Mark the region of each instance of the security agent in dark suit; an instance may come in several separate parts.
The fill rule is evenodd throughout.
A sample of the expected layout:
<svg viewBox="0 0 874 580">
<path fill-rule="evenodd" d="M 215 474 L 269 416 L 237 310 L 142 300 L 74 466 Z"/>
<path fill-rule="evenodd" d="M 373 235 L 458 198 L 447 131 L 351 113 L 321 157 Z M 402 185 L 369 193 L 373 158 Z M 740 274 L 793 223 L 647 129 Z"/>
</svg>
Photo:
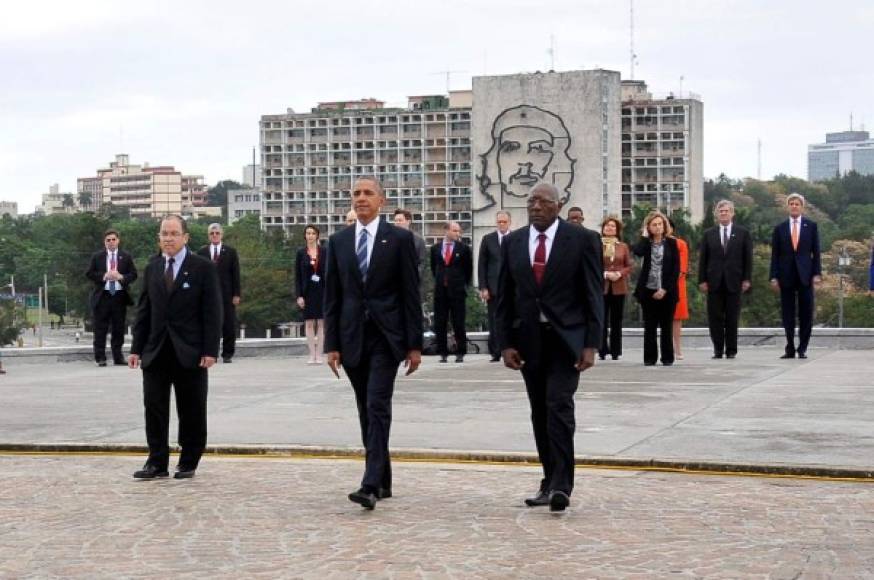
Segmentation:
<svg viewBox="0 0 874 580">
<path fill-rule="evenodd" d="M 111 349 L 114 365 L 126 365 L 122 351 L 125 331 L 127 306 L 133 304 L 129 289 L 138 276 L 136 266 L 130 254 L 118 248 L 120 240 L 117 230 L 109 229 L 104 234 L 105 249 L 92 255 L 88 269 L 85 274 L 95 285 L 90 298 L 94 334 L 93 349 L 96 363 L 102 367 L 106 367 L 106 356 L 105 349 L 107 332 L 111 330 Z"/>
<path fill-rule="evenodd" d="M 499 210 L 496 214 L 496 230 L 484 236 L 481 240 L 477 264 L 478 272 L 478 282 L 480 297 L 487 305 L 489 335 L 488 346 L 492 362 L 500 361 L 500 352 L 495 325 L 495 315 L 498 292 L 498 282 L 501 260 L 501 248 L 504 237 L 510 233 L 511 217 L 510 213 L 504 210 Z"/>
<path fill-rule="evenodd" d="M 146 268 L 144 287 L 139 300 L 129 363 L 130 369 L 142 365 L 146 435 L 150 454 L 143 468 L 133 474 L 136 479 L 149 479 L 168 476 L 169 450 L 168 437 L 170 396 L 171 386 L 175 389 L 181 451 L 175 478 L 182 479 L 193 477 L 206 444 L 207 430 L 206 420 L 208 381 L 207 369 L 216 364 L 222 325 L 221 295 L 215 266 L 208 260 L 191 252 L 186 246 L 189 238 L 185 222 L 180 216 L 170 215 L 161 221 L 159 239 L 162 253 L 152 258 Z"/>
<path fill-rule="evenodd" d="M 770 274 L 770 281 L 772 288 L 780 293 L 782 321 L 786 338 L 785 353 L 779 358 L 807 358 L 806 351 L 811 337 L 814 308 L 814 286 L 821 284 L 821 266 L 820 245 L 817 224 L 803 216 L 805 201 L 801 194 L 791 193 L 786 200 L 789 219 L 777 225 L 773 230 L 772 239 Z M 799 323 L 799 341 L 796 348 L 794 338 L 796 311 Z"/>
<path fill-rule="evenodd" d="M 718 224 L 705 232 L 701 243 L 699 265 L 699 289 L 707 295 L 707 307 L 709 331 L 714 350 L 713 358 L 718 359 L 724 356 L 734 359 L 738 351 L 737 342 L 742 293 L 748 291 L 751 286 L 753 247 L 749 230 L 733 223 L 734 205 L 730 200 L 721 200 L 716 205 L 714 211 Z"/>
<path fill-rule="evenodd" d="M 529 227 L 515 230 L 503 242 L 496 321 L 505 366 L 522 372 L 529 399 L 536 445 L 544 474 L 538 494 L 524 501 L 529 506 L 549 505 L 552 511 L 563 511 L 568 505 L 574 482 L 574 434 L 575 428 L 574 397 L 581 372 L 594 365 L 594 357 L 602 339 L 603 303 L 601 243 L 597 233 L 571 225 L 557 217 L 561 206 L 558 190 L 551 184 L 542 183 L 532 188 L 528 198 Z"/>
<path fill-rule="evenodd" d="M 434 282 L 434 330 L 438 353 L 441 357 L 440 362 L 446 362 L 448 353 L 447 329 L 450 316 L 456 343 L 456 362 L 463 362 L 467 347 L 466 326 L 466 304 L 467 290 L 472 281 L 473 264 L 471 249 L 461 241 L 462 230 L 460 224 L 451 220 L 444 225 L 444 239 L 431 247 L 430 264 Z"/>
<path fill-rule="evenodd" d="M 355 392 L 365 456 L 365 470 L 360 488 L 350 494 L 349 499 L 367 509 L 374 509 L 377 500 L 391 497 L 391 467 L 389 453 L 389 435 L 391 423 L 391 402 L 398 365 L 404 360 L 408 375 L 415 371 L 421 363 L 422 333 L 421 304 L 419 300 L 419 280 L 413 236 L 409 231 L 391 225 L 378 215 L 385 202 L 383 190 L 376 177 L 358 178 L 353 187 L 352 200 L 357 216 L 357 222 L 329 237 L 326 262 L 324 307 L 325 323 L 325 350 L 327 363 L 338 378 L 340 364 L 344 368 Z"/>
<path fill-rule="evenodd" d="M 235 345 L 237 330 L 236 307 L 240 304 L 241 298 L 240 267 L 237 251 L 223 242 L 223 230 L 221 224 L 213 223 L 208 226 L 209 243 L 199 249 L 198 254 L 211 260 L 216 266 L 221 289 L 223 306 L 222 351 L 221 355 L 224 363 L 230 363 L 235 353 Z"/>
</svg>

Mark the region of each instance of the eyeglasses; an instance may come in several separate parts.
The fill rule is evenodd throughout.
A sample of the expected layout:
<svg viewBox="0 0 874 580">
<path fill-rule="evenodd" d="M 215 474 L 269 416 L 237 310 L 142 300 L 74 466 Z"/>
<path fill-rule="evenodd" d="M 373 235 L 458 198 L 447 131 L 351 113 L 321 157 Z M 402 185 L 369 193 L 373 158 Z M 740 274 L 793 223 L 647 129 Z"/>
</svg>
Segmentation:
<svg viewBox="0 0 874 580">
<path fill-rule="evenodd" d="M 211 231 L 213 232 L 209 232 L 209 235 L 221 235 L 222 232 L 216 231 Z"/>
</svg>

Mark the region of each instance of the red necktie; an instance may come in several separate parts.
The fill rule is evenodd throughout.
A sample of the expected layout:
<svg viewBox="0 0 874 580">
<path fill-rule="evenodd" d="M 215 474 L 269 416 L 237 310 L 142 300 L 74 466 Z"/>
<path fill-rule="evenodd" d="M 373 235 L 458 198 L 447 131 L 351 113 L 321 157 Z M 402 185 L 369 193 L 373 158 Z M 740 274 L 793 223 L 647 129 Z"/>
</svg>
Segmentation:
<svg viewBox="0 0 874 580">
<path fill-rule="evenodd" d="M 445 244 L 444 248 L 444 262 L 446 266 L 450 265 L 452 257 L 452 245 L 448 244 Z"/>
<path fill-rule="evenodd" d="M 213 260 L 214 262 L 218 262 L 219 258 L 219 250 L 218 246 L 212 245 L 213 251 Z"/>
<path fill-rule="evenodd" d="M 117 271 L 117 265 L 114 251 L 111 255 L 110 265 L 110 269 L 113 271 Z"/>
<path fill-rule="evenodd" d="M 534 258 L 532 266 L 535 279 L 538 286 L 542 285 L 542 280 L 545 272 L 546 262 L 546 242 L 547 236 L 542 233 L 537 236 L 538 244 L 534 254 Z"/>
</svg>

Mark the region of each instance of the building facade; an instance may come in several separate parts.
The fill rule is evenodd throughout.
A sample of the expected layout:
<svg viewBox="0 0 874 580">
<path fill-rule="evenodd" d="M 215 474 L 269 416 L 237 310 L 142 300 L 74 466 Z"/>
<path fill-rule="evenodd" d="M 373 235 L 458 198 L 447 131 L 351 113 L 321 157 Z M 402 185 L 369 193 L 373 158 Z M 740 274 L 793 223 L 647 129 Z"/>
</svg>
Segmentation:
<svg viewBox="0 0 874 580">
<path fill-rule="evenodd" d="M 692 222 L 698 224 L 703 218 L 703 105 L 698 95 L 668 95 L 662 98 L 653 97 L 644 81 L 622 81 L 621 132 L 622 180 L 622 215 L 628 218 L 634 205 L 647 205 L 672 212 L 684 208 L 688 211 Z"/>
<path fill-rule="evenodd" d="M 260 188 L 262 179 L 261 164 L 248 164 L 243 167 L 242 172 L 242 185 L 252 188 Z"/>
<path fill-rule="evenodd" d="M 84 177 L 77 180 L 77 192 L 89 192 L 95 210 L 109 203 L 114 207 L 127 209 L 133 218 L 148 218 L 159 217 L 168 213 L 191 214 L 195 208 L 200 208 L 206 205 L 207 192 L 202 176 L 184 175 L 172 166 L 151 166 L 147 163 L 140 165 L 130 163 L 128 154 L 119 154 L 108 168 L 98 169 L 96 177 Z"/>
<path fill-rule="evenodd" d="M 874 142 L 867 131 L 852 131 L 846 131 L 826 134 L 826 143 L 808 145 L 808 181 L 819 181 L 831 179 L 845 175 L 852 171 L 865 175 L 874 174 Z"/>
<path fill-rule="evenodd" d="M 358 177 L 372 175 L 380 180 L 385 190 L 388 214 L 400 206 L 414 213 L 414 228 L 431 243 L 442 237 L 445 220 L 457 220 L 469 234 L 471 227 L 470 106 L 455 106 L 451 96 L 409 97 L 407 108 L 386 108 L 384 102 L 368 99 L 360 101 L 321 103 L 310 112 L 262 116 L 260 123 L 263 188 L 261 219 L 263 228 L 288 230 L 293 227 L 313 223 L 319 226 L 323 235 L 330 235 L 345 225 L 345 215 L 351 208 L 351 187 Z"/>
<path fill-rule="evenodd" d="M 227 209 L 228 223 L 232 224 L 243 217 L 253 214 L 260 216 L 262 203 L 260 190 L 256 188 L 227 189 Z"/>
<path fill-rule="evenodd" d="M 51 215 L 69 213 L 75 213 L 80 210 L 77 201 L 77 196 L 69 192 L 61 192 L 58 184 L 54 184 L 49 187 L 49 192 L 41 195 L 41 204 L 35 208 L 36 215 Z"/>
<path fill-rule="evenodd" d="M 17 202 L 5 201 L 0 201 L 0 219 L 4 216 L 8 216 L 12 218 L 18 218 L 18 207 Z"/>
</svg>

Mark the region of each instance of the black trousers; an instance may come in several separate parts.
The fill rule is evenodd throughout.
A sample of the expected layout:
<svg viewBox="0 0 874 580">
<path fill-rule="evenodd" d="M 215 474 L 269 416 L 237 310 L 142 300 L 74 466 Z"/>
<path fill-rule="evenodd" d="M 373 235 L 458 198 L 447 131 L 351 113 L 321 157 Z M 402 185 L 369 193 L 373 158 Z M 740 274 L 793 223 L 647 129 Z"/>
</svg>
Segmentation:
<svg viewBox="0 0 874 580">
<path fill-rule="evenodd" d="M 207 370 L 199 367 L 194 369 L 183 368 L 178 361 L 170 339 L 166 338 L 158 357 L 143 372 L 143 384 L 146 436 L 149 449 L 149 463 L 163 469 L 167 468 L 169 461 L 169 448 L 168 439 L 171 387 L 175 389 L 177 414 L 179 421 L 178 442 L 181 448 L 179 467 L 187 469 L 196 469 L 206 445 L 207 431 L 207 403 L 208 377 Z"/>
<path fill-rule="evenodd" d="M 671 365 L 674 361 L 674 354 L 672 336 L 673 317 L 676 305 L 676 300 L 665 297 L 660 300 L 653 299 L 654 290 L 644 288 L 640 301 L 643 312 L 644 322 L 644 364 L 655 364 L 659 358 L 659 350 L 661 350 L 661 363 Z M 660 330 L 660 337 L 656 337 Z"/>
<path fill-rule="evenodd" d="M 620 295 L 609 293 L 604 295 L 604 328 L 602 342 L 599 355 L 603 357 L 610 355 L 614 358 L 618 357 L 622 355 L 622 329 L 625 295 Z"/>
<path fill-rule="evenodd" d="M 487 303 L 488 327 L 489 334 L 488 341 L 488 348 L 490 355 L 494 358 L 500 357 L 500 350 L 498 344 L 496 324 L 496 313 L 497 297 L 494 295 L 490 295 L 490 299 Z"/>
<path fill-rule="evenodd" d="M 780 287 L 782 319 L 786 340 L 785 352 L 789 354 L 806 353 L 811 336 L 814 307 L 814 290 L 812 285 L 804 286 L 799 283 L 793 287 L 787 288 Z M 795 329 L 796 311 L 798 320 L 799 338 L 797 348 L 795 344 Z"/>
<path fill-rule="evenodd" d="M 559 335 L 548 325 L 540 325 L 541 361 L 527 361 L 522 370 L 531 409 L 531 418 L 538 455 L 542 465 L 544 475 L 539 488 L 543 491 L 559 490 L 571 495 L 574 483 L 574 452 L 575 410 L 574 395 L 578 386 L 580 373 L 574 366 L 579 355 L 573 355 Z"/>
<path fill-rule="evenodd" d="M 226 358 L 234 357 L 235 352 L 235 346 L 237 331 L 237 324 L 235 307 L 231 301 L 225 301 L 223 313 L 223 330 L 222 350 L 221 357 Z"/>
<path fill-rule="evenodd" d="M 355 394 L 363 445 L 365 449 L 365 472 L 360 486 L 375 492 L 380 488 L 390 490 L 392 483 L 389 442 L 392 413 L 392 398 L 395 380 L 399 363 L 395 358 L 386 339 L 373 323 L 369 322 L 365 324 L 363 351 L 359 365 L 353 366 L 343 365 L 347 375 L 350 379 Z"/>
<path fill-rule="evenodd" d="M 465 327 L 466 311 L 466 305 L 465 296 L 450 296 L 445 288 L 439 285 L 435 288 L 434 305 L 434 330 L 438 354 L 443 357 L 448 356 L 448 341 L 447 337 L 448 327 L 448 322 L 451 316 L 454 335 L 457 347 L 456 354 L 464 355 L 467 351 L 467 340 Z"/>
<path fill-rule="evenodd" d="M 94 332 L 93 347 L 94 357 L 97 362 L 106 361 L 106 341 L 107 333 L 111 331 L 111 340 L 110 344 L 113 360 L 124 359 L 122 349 L 124 341 L 127 304 L 127 293 L 119 290 L 114 296 L 104 289 L 93 310 L 93 326 Z"/>
<path fill-rule="evenodd" d="M 729 292 L 723 285 L 718 288 L 709 292 L 707 296 L 707 306 L 709 333 L 714 349 L 714 354 L 719 355 L 725 354 L 733 356 L 738 352 L 737 340 L 741 303 L 741 294 L 737 292 Z"/>
</svg>

